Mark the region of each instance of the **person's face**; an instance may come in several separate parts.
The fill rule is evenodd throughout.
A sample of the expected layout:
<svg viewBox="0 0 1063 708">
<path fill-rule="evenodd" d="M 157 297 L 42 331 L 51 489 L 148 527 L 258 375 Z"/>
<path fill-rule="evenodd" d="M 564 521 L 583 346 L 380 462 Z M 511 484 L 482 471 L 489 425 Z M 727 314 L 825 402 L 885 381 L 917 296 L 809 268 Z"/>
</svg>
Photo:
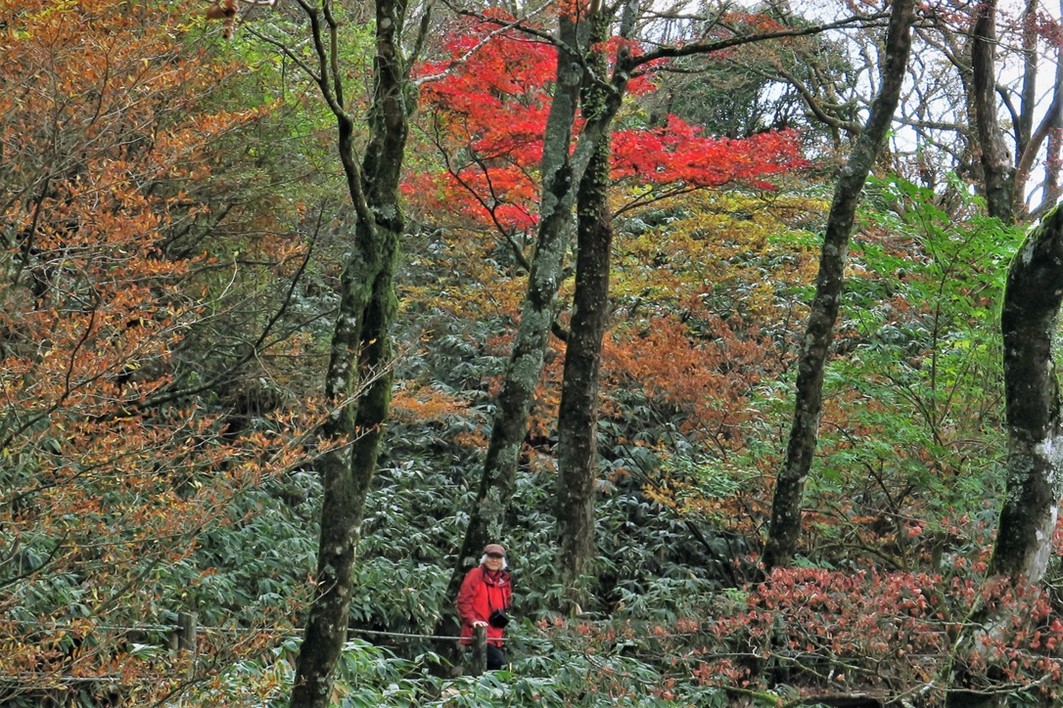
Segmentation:
<svg viewBox="0 0 1063 708">
<path fill-rule="evenodd" d="M 497 571 L 502 568 L 504 560 L 504 555 L 501 554 L 487 553 L 485 564 L 490 571 Z"/>
</svg>

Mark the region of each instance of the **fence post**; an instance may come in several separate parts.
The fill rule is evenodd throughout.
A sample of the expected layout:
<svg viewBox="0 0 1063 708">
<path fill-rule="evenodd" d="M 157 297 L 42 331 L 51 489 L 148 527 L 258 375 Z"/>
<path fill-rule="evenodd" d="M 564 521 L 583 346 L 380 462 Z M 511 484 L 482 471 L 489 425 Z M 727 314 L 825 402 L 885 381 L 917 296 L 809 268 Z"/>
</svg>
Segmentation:
<svg viewBox="0 0 1063 708">
<path fill-rule="evenodd" d="M 196 649 L 197 619 L 197 613 L 193 612 L 178 612 L 177 624 L 171 644 L 176 646 L 176 651 L 190 651 L 194 653 Z"/>
<path fill-rule="evenodd" d="M 472 666 L 473 674 L 478 676 L 486 673 L 487 663 L 487 626 L 478 626 L 474 628 L 474 642 L 472 656 Z"/>
</svg>

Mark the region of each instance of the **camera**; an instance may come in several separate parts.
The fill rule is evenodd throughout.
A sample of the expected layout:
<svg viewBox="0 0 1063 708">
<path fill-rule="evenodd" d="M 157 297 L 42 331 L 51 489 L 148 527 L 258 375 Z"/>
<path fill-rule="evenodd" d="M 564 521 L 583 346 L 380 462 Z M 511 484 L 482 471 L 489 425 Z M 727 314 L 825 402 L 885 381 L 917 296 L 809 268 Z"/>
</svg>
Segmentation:
<svg viewBox="0 0 1063 708">
<path fill-rule="evenodd" d="M 503 628 L 509 623 L 510 619 L 508 615 L 501 609 L 497 609 L 492 611 L 488 619 L 488 623 L 493 627 L 498 628 Z"/>
</svg>

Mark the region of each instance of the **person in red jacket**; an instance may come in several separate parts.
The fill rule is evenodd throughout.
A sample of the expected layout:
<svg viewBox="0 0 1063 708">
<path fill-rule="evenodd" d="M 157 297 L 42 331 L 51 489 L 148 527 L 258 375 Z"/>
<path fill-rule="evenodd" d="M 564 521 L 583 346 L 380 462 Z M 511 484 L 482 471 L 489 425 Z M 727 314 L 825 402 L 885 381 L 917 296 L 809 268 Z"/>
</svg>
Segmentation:
<svg viewBox="0 0 1063 708">
<path fill-rule="evenodd" d="M 510 607 L 512 595 L 511 579 L 507 569 L 505 548 L 499 544 L 488 544 L 484 549 L 479 565 L 473 568 L 466 574 L 456 599 L 456 605 L 461 624 L 461 644 L 468 645 L 473 643 L 474 628 L 482 626 L 487 627 L 487 668 L 491 670 L 500 669 L 505 663 L 503 644 L 504 625 L 509 621 L 505 611 Z"/>
</svg>

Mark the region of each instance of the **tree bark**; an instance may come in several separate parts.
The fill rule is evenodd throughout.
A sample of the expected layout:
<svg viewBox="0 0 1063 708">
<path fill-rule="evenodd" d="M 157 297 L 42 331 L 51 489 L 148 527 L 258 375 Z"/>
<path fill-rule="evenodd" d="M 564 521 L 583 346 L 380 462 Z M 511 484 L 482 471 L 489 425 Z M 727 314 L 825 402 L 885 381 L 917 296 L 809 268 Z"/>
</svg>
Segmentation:
<svg viewBox="0 0 1063 708">
<path fill-rule="evenodd" d="M 1040 583 L 1048 565 L 1063 486 L 1063 422 L 1060 418 L 1060 399 L 1052 349 L 1063 292 L 1063 206 L 1057 205 L 1029 235 L 1010 266 L 1006 287 L 1001 322 L 1003 332 L 1006 418 L 1009 436 L 1005 500 L 1002 508 L 989 573 L 1028 583 Z"/>
<path fill-rule="evenodd" d="M 1004 346 L 1005 404 L 1009 438 L 1005 500 L 1001 512 L 989 573 L 1009 576 L 1013 581 L 1038 582 L 1047 568 L 1060 493 L 1054 444 L 1059 442 L 1059 396 L 1051 347 L 1062 295 L 1057 286 L 1063 269 L 1060 264 L 1060 209 L 1058 204 L 1028 236 L 1009 269 L 1001 318 Z M 995 0 L 981 4 L 974 26 L 972 48 L 977 126 L 982 152 L 988 214 L 1010 225 L 1014 221 L 1013 180 L 997 117 L 995 95 Z M 1027 74 L 1024 87 L 1030 83 L 1032 40 L 1027 40 Z M 1045 124 L 1059 111 L 1054 101 Z M 1032 1 L 1027 7 L 1028 14 L 1037 7 Z M 1028 135 L 1031 123 L 1024 125 Z"/>
<path fill-rule="evenodd" d="M 1001 510 L 990 573 L 1009 576 L 1013 581 L 1039 582 L 1047 567 L 1060 495 L 1060 483 L 1055 467 L 1059 462 L 1053 450 L 1059 434 L 1059 398 L 1051 346 L 1063 292 L 1057 288 L 1061 274 L 1060 211 L 1058 204 L 1029 235 L 1009 268 L 1001 319 L 1003 337 L 1006 410 L 1009 439 L 1005 501 Z M 995 1 L 981 4 L 974 26 L 972 49 L 977 127 L 981 144 L 988 214 L 1010 225 L 1014 221 L 1013 177 L 1001 137 L 993 88 L 995 84 Z M 1061 89 L 1057 86 L 1045 125 L 1054 120 Z M 1037 4 L 1029 3 L 1026 11 L 1031 13 Z M 1032 59 L 1027 59 L 1028 74 Z"/>
<path fill-rule="evenodd" d="M 1057 45 L 1054 77 L 1051 102 L 1039 123 L 1034 127 L 1033 122 L 1036 100 L 1033 89 L 1035 82 L 1037 65 L 1036 24 L 1034 15 L 1039 5 L 1031 0 L 1024 14 L 1024 54 L 1027 59 L 1024 66 L 1022 109 L 1019 122 L 1025 130 L 1025 139 L 1017 157 L 1013 181 L 1013 209 L 1015 213 L 1024 213 L 1026 202 L 1026 185 L 1039 152 L 1045 146 L 1044 161 L 1045 176 L 1041 191 L 1040 203 L 1029 212 L 1032 216 L 1043 214 L 1055 204 L 1060 195 L 1059 183 L 1060 165 L 1060 131 L 1063 127 L 1063 44 Z M 1063 1 L 1059 9 L 1063 13 Z"/>
<path fill-rule="evenodd" d="M 601 135 L 579 186 L 577 201 L 577 249 L 575 287 L 558 416 L 558 471 L 556 494 L 560 580 L 566 591 L 563 610 L 578 611 L 584 600 L 581 578 L 594 551 L 594 481 L 597 474 L 596 446 L 598 381 L 603 337 L 608 319 L 610 255 L 613 232 L 611 211 L 607 202 L 611 153 L 610 132 Z M 582 111 L 587 117 L 608 110 L 608 92 L 594 81 L 587 81 L 582 93 Z M 592 20 L 592 44 L 605 40 L 609 22 L 607 13 L 599 12 Z M 602 51 L 594 51 L 589 62 L 595 75 L 604 76 L 607 70 L 607 59 Z"/>
<path fill-rule="evenodd" d="M 581 171 L 570 155 L 582 73 L 578 53 L 585 41 L 585 26 L 563 15 L 560 20 L 556 82 L 544 137 L 541 173 L 543 177 L 536 248 L 531 264 L 520 320 L 493 418 L 492 432 L 481 475 L 478 493 L 450 585 L 450 596 L 455 595 L 466 570 L 489 540 L 501 540 L 503 516 L 512 493 L 532 400 L 541 370 L 555 313 L 556 295 L 561 279 L 563 259 L 571 232 L 569 224 Z"/>
<path fill-rule="evenodd" d="M 630 74 L 629 52 L 621 47 L 611 82 L 599 75 L 598 80 L 608 88 L 604 109 L 587 118 L 574 151 L 569 152 L 584 73 L 582 54 L 587 50 L 588 23 L 562 14 L 559 31 L 557 81 L 544 137 L 542 168 L 543 180 L 536 251 L 533 259 L 519 325 L 499 397 L 477 497 L 449 587 L 450 595 L 456 594 L 466 570 L 489 539 L 501 539 L 504 514 L 512 494 L 532 398 L 542 368 L 548 338 L 555 315 L 557 290 L 561 279 L 563 258 L 568 245 L 577 188 L 603 134 L 607 134 L 625 93 Z M 620 34 L 627 38 L 633 31 L 640 0 L 626 0 Z M 591 17 L 596 13 L 597 0 L 592 0 Z"/>
<path fill-rule="evenodd" d="M 988 0 L 979 4 L 972 32 L 972 79 L 973 103 L 976 126 L 988 214 L 1010 224 L 1013 220 L 1012 197 L 1012 170 L 997 116 L 995 56 L 996 38 L 995 20 L 996 16 L 996 0 Z"/>
<path fill-rule="evenodd" d="M 1050 558 L 1060 496 L 1063 491 L 1058 470 L 1062 445 L 1059 394 L 1051 348 L 1063 292 L 1059 287 L 1063 273 L 1063 215 L 1058 204 L 1028 236 L 1011 264 L 1006 282 L 1001 319 L 1004 349 L 1003 359 L 1008 453 L 1006 468 L 1006 489 L 988 572 L 989 576 L 1005 576 L 1016 584 L 1037 584 L 1043 577 Z M 995 0 L 980 5 L 972 32 L 972 61 L 976 128 L 981 147 L 984 187 L 988 214 L 1011 226 L 1016 210 L 1023 200 L 1019 194 L 1032 144 L 1027 142 L 1017 175 L 1012 173 L 997 115 L 995 95 Z M 950 670 L 946 706 L 999 705 L 995 697 L 970 690 L 971 679 L 966 667 Z M 957 643 L 957 655 L 980 650 L 973 627 L 980 626 L 990 635 L 998 621 L 990 607 L 977 607 Z M 1019 135 L 1029 131 L 1029 124 L 1019 125 Z"/>
<path fill-rule="evenodd" d="M 380 436 L 389 412 L 392 380 L 390 327 L 396 311 L 394 277 L 398 240 L 404 227 L 399 205 L 398 181 L 406 142 L 409 110 L 405 98 L 405 64 L 399 43 L 407 6 L 404 0 L 376 0 L 376 56 L 374 62 L 374 90 L 368 119 L 370 138 L 359 167 L 353 136 L 353 117 L 344 109 L 343 86 L 338 67 L 336 33 L 338 28 L 327 1 L 319 9 L 300 3 L 309 16 L 319 63 L 318 84 L 338 123 L 337 147 L 352 202 L 358 217 L 350 256 L 341 279 L 340 305 L 334 331 L 325 388 L 326 397 L 336 408 L 319 434 L 323 445 L 336 448 L 323 454 L 316 464 L 324 486 L 315 593 L 300 650 L 290 705 L 326 708 L 330 702 L 335 666 L 347 634 L 353 568 L 366 496 L 377 465 Z"/>
<path fill-rule="evenodd" d="M 911 45 L 911 27 L 914 17 L 913 0 L 896 0 L 891 10 L 879 91 L 872 105 L 870 115 L 837 182 L 828 218 L 816 284 L 816 292 L 799 356 L 794 413 L 785 459 L 776 481 L 771 520 L 763 560 L 765 571 L 788 564 L 795 552 L 801 523 L 800 510 L 804 484 L 810 469 L 818 438 L 818 426 L 822 408 L 822 389 L 826 362 L 837 316 L 849 241 L 860 193 L 876 157 L 884 144 L 900 95 Z"/>
<path fill-rule="evenodd" d="M 1059 470 L 1063 462 L 1063 422 L 1060 418 L 1060 398 L 1051 348 L 1063 294 L 1063 205 L 1057 205 L 1027 237 L 1012 263 L 1007 277 L 1001 321 L 1004 343 L 1005 404 L 1008 441 L 1005 496 L 987 576 L 1003 576 L 1019 587 L 1040 583 L 1049 564 L 1063 483 Z M 972 676 L 964 664 L 959 663 L 948 671 L 949 687 L 944 704 L 949 708 L 1002 705 L 1000 692 L 972 690 Z M 992 636 L 1000 624 L 999 611 L 981 602 L 974 607 L 955 646 L 954 658 L 987 651 L 978 638 L 981 634 Z"/>
</svg>

